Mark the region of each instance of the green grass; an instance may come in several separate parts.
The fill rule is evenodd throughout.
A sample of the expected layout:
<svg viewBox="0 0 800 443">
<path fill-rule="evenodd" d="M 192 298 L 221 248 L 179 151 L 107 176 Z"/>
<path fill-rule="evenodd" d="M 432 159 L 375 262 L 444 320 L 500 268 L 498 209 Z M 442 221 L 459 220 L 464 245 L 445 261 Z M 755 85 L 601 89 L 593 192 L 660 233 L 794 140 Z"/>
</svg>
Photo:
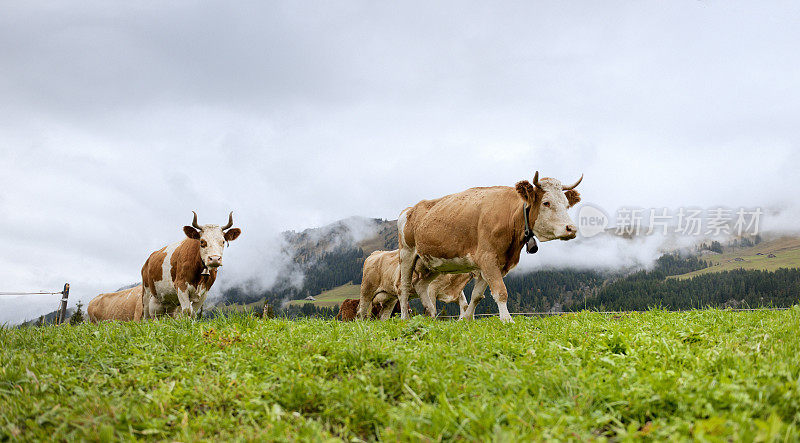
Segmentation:
<svg viewBox="0 0 800 443">
<path fill-rule="evenodd" d="M 714 310 L 673 313 L 660 311 L 618 316 L 586 312 L 549 318 L 519 318 L 510 326 L 493 318 L 471 322 L 435 321 L 417 316 L 409 321 L 361 322 L 262 320 L 240 314 L 204 322 L 168 319 L 143 323 L 121 323 L 0 330 L 0 440 L 73 440 L 146 439 L 191 441 L 228 439 L 269 440 L 381 439 L 386 440 L 623 440 L 636 437 L 659 440 L 764 440 L 797 441 L 800 437 L 800 306 L 786 311 L 735 312 Z"/>
<path fill-rule="evenodd" d="M 300 304 L 312 303 L 318 307 L 332 307 L 340 304 L 346 299 L 360 299 L 360 285 L 349 283 L 334 288 L 314 296 L 317 301 L 297 300 L 291 301 L 290 304 Z"/>
<path fill-rule="evenodd" d="M 763 242 L 753 247 L 733 250 L 717 255 L 706 255 L 701 258 L 712 263 L 710 267 L 689 273 L 670 277 L 671 278 L 685 279 L 700 275 L 716 272 L 728 271 L 737 269 L 754 270 L 775 271 L 781 268 L 800 268 L 800 237 L 783 237 L 773 240 Z M 775 258 L 769 258 L 768 254 L 774 254 Z M 736 257 L 745 261 L 735 261 Z"/>
</svg>

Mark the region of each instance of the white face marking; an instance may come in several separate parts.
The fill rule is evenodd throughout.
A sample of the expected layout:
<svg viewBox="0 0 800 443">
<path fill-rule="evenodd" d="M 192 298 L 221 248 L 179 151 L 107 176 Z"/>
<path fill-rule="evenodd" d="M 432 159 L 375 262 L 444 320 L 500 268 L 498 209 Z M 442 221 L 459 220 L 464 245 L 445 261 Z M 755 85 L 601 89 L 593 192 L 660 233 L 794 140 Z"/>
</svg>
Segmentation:
<svg viewBox="0 0 800 443">
<path fill-rule="evenodd" d="M 203 225 L 200 234 L 200 254 L 202 262 L 208 267 L 217 267 L 222 265 L 222 258 L 225 239 L 224 234 L 219 225 Z"/>
<path fill-rule="evenodd" d="M 567 212 L 569 208 L 569 204 L 560 182 L 554 179 L 546 178 L 539 181 L 542 188 L 545 192 L 543 196 L 538 217 L 533 227 L 534 233 L 540 241 L 548 241 L 556 239 L 561 239 L 566 240 L 574 238 L 577 233 L 577 228 Z M 572 231 L 567 231 L 569 227 Z"/>
</svg>

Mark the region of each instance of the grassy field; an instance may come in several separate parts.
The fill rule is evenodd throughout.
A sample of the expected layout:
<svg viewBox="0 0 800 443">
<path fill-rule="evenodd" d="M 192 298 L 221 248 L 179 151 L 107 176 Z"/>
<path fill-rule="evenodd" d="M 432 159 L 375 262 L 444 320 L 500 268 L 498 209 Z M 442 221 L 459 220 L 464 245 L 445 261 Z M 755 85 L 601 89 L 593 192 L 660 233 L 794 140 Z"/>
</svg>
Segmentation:
<svg viewBox="0 0 800 443">
<path fill-rule="evenodd" d="M 710 267 L 689 273 L 671 277 L 672 278 L 684 279 L 703 274 L 739 269 L 745 269 L 775 271 L 781 268 L 800 268 L 800 238 L 794 237 L 783 237 L 778 239 L 763 242 L 753 247 L 740 249 L 717 255 L 706 255 L 701 258 L 712 263 Z M 770 259 L 769 254 L 776 255 Z M 738 257 L 742 261 L 736 260 Z"/>
<path fill-rule="evenodd" d="M 360 299 L 360 285 L 350 283 L 348 284 L 342 285 L 314 296 L 316 301 L 296 300 L 289 302 L 294 305 L 301 304 L 312 303 L 318 307 L 332 307 L 340 304 L 346 299 Z"/>
<path fill-rule="evenodd" d="M 616 316 L 588 312 L 547 318 L 517 318 L 514 325 L 506 325 L 493 318 L 469 322 L 435 321 L 417 316 L 409 321 L 359 322 L 262 320 L 240 314 L 208 321 L 175 320 L 0 330 L 0 440 L 69 440 L 150 439 L 180 441 L 232 439 L 289 440 L 361 439 L 366 440 L 580 440 L 669 439 L 797 441 L 800 437 L 800 307 L 784 311 L 735 312 L 714 310 L 673 313 L 660 311 Z"/>
</svg>

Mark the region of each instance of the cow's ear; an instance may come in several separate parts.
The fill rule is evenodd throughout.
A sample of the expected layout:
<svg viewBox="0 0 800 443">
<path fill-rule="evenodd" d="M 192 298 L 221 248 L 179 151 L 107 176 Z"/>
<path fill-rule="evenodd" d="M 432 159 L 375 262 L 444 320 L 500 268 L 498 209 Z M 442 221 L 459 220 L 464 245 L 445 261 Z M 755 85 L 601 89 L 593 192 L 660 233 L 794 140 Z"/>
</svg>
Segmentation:
<svg viewBox="0 0 800 443">
<path fill-rule="evenodd" d="M 226 241 L 232 241 L 236 239 L 241 234 L 241 230 L 238 228 L 234 228 L 230 229 L 224 233 L 224 237 Z"/>
<path fill-rule="evenodd" d="M 524 180 L 516 183 L 515 187 L 517 192 L 524 201 L 528 203 L 533 203 L 534 199 L 534 188 L 532 184 L 526 180 Z"/>
<path fill-rule="evenodd" d="M 576 204 L 581 201 L 581 199 L 580 195 L 577 191 L 573 189 L 574 190 L 569 190 L 565 191 L 565 195 L 568 201 L 569 205 L 569 207 L 573 207 Z"/>
<path fill-rule="evenodd" d="M 198 231 L 194 228 L 190 226 L 184 226 L 183 229 L 186 236 L 192 239 L 200 239 L 200 232 Z"/>
</svg>

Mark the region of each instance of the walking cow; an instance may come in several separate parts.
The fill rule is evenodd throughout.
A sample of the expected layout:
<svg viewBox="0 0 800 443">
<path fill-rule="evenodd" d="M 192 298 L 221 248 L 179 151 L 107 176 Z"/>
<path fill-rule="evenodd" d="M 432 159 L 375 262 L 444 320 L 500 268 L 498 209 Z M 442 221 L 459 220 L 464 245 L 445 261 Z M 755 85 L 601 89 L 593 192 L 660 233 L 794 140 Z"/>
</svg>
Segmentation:
<svg viewBox="0 0 800 443">
<path fill-rule="evenodd" d="M 222 256 L 225 243 L 236 239 L 242 231 L 233 227 L 232 211 L 226 225 L 222 226 L 210 224 L 200 226 L 197 222 L 197 215 L 193 210 L 194 217 L 191 225 L 183 228 L 186 238 L 179 242 L 162 248 L 151 254 L 142 268 L 144 318 L 153 318 L 166 314 L 174 316 L 182 314 L 192 317 L 202 307 L 208 293 L 216 278 L 218 269 L 222 264 Z"/>
<path fill-rule="evenodd" d="M 488 285 L 497 304 L 501 320 L 513 322 L 507 308 L 507 290 L 502 278 L 518 264 L 522 248 L 527 244 L 529 252 L 535 252 L 534 234 L 541 241 L 574 239 L 577 234 L 577 228 L 566 211 L 580 201 L 580 194 L 573 189 L 581 182 L 583 176 L 574 184 L 567 186 L 552 178 L 539 179 L 537 170 L 532 183 L 525 181 L 518 182 L 515 188 L 503 186 L 473 188 L 433 200 L 424 200 L 402 211 L 398 219 L 398 237 L 400 248 L 400 288 L 401 318 L 409 317 L 405 305 L 412 291 L 413 270 L 421 268 L 429 271 L 421 284 L 434 279 L 440 274 L 476 272 L 475 284 L 468 308 L 461 318 L 473 318 L 476 305 L 484 297 L 483 293 Z M 423 304 L 430 315 L 435 316 L 435 301 L 426 294 L 420 294 Z"/>
</svg>

